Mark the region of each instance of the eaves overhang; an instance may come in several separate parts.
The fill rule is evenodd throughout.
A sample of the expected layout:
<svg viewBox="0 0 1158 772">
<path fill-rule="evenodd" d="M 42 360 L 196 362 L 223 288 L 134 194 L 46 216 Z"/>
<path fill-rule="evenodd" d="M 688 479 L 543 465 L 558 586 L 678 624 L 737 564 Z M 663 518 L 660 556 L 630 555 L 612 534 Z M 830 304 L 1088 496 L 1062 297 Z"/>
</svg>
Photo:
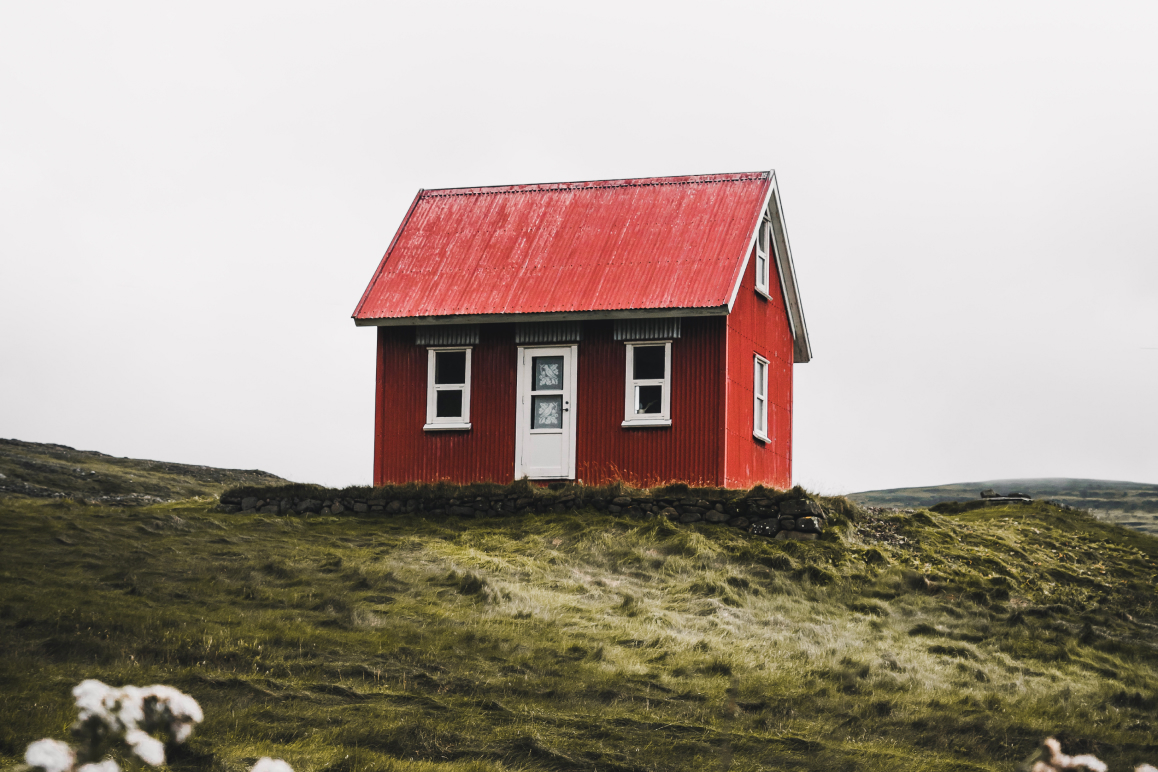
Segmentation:
<svg viewBox="0 0 1158 772">
<path fill-rule="evenodd" d="M 477 324 L 523 322 L 580 321 L 608 319 L 635 319 L 704 316 L 725 316 L 731 311 L 727 306 L 712 307 L 575 311 L 536 313 L 421 316 L 354 319 L 356 326 L 408 326 L 460 324 Z"/>
</svg>

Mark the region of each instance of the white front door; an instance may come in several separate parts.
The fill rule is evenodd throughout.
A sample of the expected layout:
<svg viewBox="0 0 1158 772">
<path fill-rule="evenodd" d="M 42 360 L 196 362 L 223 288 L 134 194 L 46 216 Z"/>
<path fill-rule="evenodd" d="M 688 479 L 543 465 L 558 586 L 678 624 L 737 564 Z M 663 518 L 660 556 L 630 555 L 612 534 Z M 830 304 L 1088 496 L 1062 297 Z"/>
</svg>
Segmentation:
<svg viewBox="0 0 1158 772">
<path fill-rule="evenodd" d="M 554 346 L 550 347 L 520 347 L 517 403 L 515 478 L 543 479 L 548 478 L 575 479 L 575 407 L 577 346 Z"/>
</svg>

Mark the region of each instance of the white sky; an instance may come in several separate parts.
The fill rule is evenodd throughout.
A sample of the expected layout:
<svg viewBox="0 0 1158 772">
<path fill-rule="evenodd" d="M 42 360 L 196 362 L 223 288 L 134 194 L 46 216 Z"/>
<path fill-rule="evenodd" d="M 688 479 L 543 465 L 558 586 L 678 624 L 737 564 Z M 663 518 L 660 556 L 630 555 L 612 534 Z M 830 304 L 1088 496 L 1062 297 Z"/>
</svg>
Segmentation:
<svg viewBox="0 0 1158 772">
<path fill-rule="evenodd" d="M 1152 3 L 677 3 L 292 3 L 5 3 L 0 6 L 0 435 L 137 457 L 266 470 L 294 479 L 335 484 L 366 483 L 371 479 L 374 332 L 353 326 L 352 311 L 417 188 L 776 169 L 816 359 L 796 368 L 796 479 L 826 492 L 1024 476 L 1067 476 L 1158 481 L 1158 6 Z"/>
</svg>

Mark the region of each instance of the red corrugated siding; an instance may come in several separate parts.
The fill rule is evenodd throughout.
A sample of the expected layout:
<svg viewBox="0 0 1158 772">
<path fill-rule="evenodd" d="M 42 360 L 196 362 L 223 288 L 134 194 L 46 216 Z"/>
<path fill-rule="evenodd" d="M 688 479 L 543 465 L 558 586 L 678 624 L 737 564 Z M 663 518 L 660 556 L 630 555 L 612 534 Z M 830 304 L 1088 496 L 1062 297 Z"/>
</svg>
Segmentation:
<svg viewBox="0 0 1158 772">
<path fill-rule="evenodd" d="M 473 348 L 471 360 L 471 430 L 466 432 L 449 431 L 425 432 L 427 363 L 427 347 L 415 345 L 414 328 L 378 327 L 378 369 L 377 434 L 375 448 L 375 484 L 446 480 L 454 482 L 494 481 L 507 483 L 512 479 L 514 459 L 515 391 L 517 372 L 517 355 L 512 324 L 483 325 L 479 344 Z"/>
<path fill-rule="evenodd" d="M 356 319 L 640 309 L 719 308 L 728 302 L 771 184 L 769 173 L 737 174 L 428 191 L 419 193 L 355 311 Z"/>
<path fill-rule="evenodd" d="M 726 487 L 747 487 L 759 483 L 785 489 L 791 486 L 792 462 L 793 341 L 779 284 L 773 283 L 771 300 L 755 292 L 755 261 L 753 256 L 746 268 L 732 312 L 727 318 L 727 404 Z M 753 437 L 754 353 L 769 359 L 769 443 L 761 443 Z"/>
<path fill-rule="evenodd" d="M 672 427 L 624 429 L 621 425 L 624 418 L 625 343 L 613 340 L 611 322 L 589 322 L 584 324 L 584 338 L 579 347 L 577 474 L 586 483 L 601 484 L 618 478 L 646 486 L 674 480 L 707 485 L 720 485 L 720 408 L 724 378 L 724 317 L 683 318 L 681 337 L 672 342 Z"/>
<path fill-rule="evenodd" d="M 724 318 L 684 318 L 681 337 L 672 344 L 672 428 L 624 429 L 625 344 L 612 339 L 612 322 L 585 322 L 579 350 L 577 395 L 574 402 L 577 418 L 577 478 L 596 485 L 618 479 L 647 484 L 677 480 L 706 485 L 720 485 L 721 410 L 724 375 Z M 415 345 L 413 328 L 378 328 L 378 381 L 374 484 L 446 480 L 461 482 L 488 480 L 507 482 L 513 478 L 514 465 L 517 352 L 512 325 L 482 325 L 480 343 L 472 351 L 471 432 L 424 432 L 427 348 Z"/>
</svg>

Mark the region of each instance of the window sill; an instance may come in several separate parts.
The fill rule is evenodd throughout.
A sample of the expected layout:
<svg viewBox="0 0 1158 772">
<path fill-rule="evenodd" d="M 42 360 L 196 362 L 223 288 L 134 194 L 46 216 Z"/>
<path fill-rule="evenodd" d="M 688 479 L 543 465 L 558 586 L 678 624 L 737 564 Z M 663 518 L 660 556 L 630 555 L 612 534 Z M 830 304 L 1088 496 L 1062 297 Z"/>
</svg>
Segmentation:
<svg viewBox="0 0 1158 772">
<path fill-rule="evenodd" d="M 753 432 L 754 438 L 762 442 L 766 443 L 770 443 L 772 440 L 767 436 L 757 432 Z"/>
<path fill-rule="evenodd" d="M 623 421 L 621 425 L 624 428 L 647 427 L 670 427 L 672 423 L 670 419 L 653 419 L 651 420 L 641 420 Z"/>
<path fill-rule="evenodd" d="M 424 431 L 462 431 L 469 430 L 473 427 L 471 423 L 426 423 L 423 428 Z"/>
<path fill-rule="evenodd" d="M 762 288 L 758 286 L 755 289 L 756 294 L 762 296 L 769 301 L 773 300 L 768 288 Z"/>
</svg>

